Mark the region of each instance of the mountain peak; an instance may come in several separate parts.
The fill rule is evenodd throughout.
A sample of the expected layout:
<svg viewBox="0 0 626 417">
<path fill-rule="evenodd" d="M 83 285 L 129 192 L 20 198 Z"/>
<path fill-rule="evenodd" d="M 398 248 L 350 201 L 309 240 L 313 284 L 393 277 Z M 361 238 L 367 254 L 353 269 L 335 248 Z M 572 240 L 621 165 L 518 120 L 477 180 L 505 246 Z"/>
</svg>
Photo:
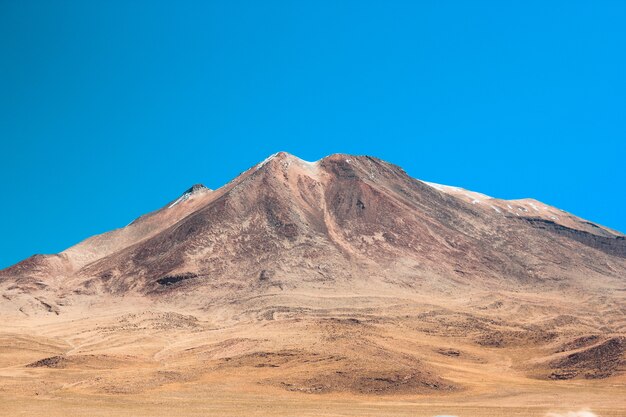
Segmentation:
<svg viewBox="0 0 626 417">
<path fill-rule="evenodd" d="M 168 208 L 171 208 L 195 195 L 206 192 L 211 190 L 203 185 L 198 183 L 199 184 L 195 184 L 184 192 L 180 197 L 170 204 L 169 203 Z"/>
<path fill-rule="evenodd" d="M 199 192 L 205 191 L 209 191 L 211 190 L 202 184 L 198 183 L 199 184 L 195 184 L 184 192 L 183 194 L 193 194 Z"/>
<path fill-rule="evenodd" d="M 268 163 L 273 161 L 278 162 L 296 162 L 311 165 L 316 165 L 325 162 L 331 162 L 344 161 L 349 163 L 353 161 L 368 159 L 377 159 L 364 155 L 355 155 L 343 153 L 336 153 L 325 156 L 315 161 L 308 161 L 290 153 L 283 151 L 279 151 L 269 156 L 255 166 L 258 169 L 262 167 Z"/>
<path fill-rule="evenodd" d="M 257 170 L 261 169 L 263 167 L 269 163 L 275 163 L 284 164 L 297 163 L 309 165 L 314 165 L 318 162 L 312 162 L 306 161 L 294 155 L 284 151 L 280 151 L 271 155 L 253 167 Z"/>
</svg>

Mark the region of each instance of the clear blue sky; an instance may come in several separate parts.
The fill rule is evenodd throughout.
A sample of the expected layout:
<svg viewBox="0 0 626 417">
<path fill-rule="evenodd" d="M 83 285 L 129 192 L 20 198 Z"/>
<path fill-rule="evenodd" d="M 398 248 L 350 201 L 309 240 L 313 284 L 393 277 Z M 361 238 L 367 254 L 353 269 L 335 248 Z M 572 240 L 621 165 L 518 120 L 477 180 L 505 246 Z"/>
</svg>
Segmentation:
<svg viewBox="0 0 626 417">
<path fill-rule="evenodd" d="M 55 253 L 89 236 L 123 226 L 137 216 L 166 204 L 195 182 L 217 188 L 253 164 L 282 149 L 309 161 L 334 153 L 370 154 L 403 166 L 413 177 L 467 188 L 502 198 L 533 197 L 626 233 L 626 3 L 622 1 L 315 1 L 144 1 L 54 1 L 0 0 L 0 231 L 0 268 L 36 253 Z"/>
</svg>

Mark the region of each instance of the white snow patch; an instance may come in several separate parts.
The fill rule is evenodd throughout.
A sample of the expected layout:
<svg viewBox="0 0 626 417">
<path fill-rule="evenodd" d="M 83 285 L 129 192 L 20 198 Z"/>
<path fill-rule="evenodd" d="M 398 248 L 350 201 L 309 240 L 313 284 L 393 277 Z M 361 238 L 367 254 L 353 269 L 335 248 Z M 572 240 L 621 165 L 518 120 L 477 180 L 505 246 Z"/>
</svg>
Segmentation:
<svg viewBox="0 0 626 417">
<path fill-rule="evenodd" d="M 181 202 L 189 199 L 191 195 L 191 192 L 187 192 L 185 193 L 171 204 L 167 207 L 170 208 L 171 208 L 175 206 Z"/>
<path fill-rule="evenodd" d="M 475 192 L 469 191 L 471 192 L 466 192 L 465 195 L 469 198 L 480 201 L 492 199 L 493 198 L 489 196 L 481 193 Z"/>
<path fill-rule="evenodd" d="M 533 203 L 529 203 L 529 204 L 534 210 L 538 212 L 540 211 L 538 207 Z"/>
<path fill-rule="evenodd" d="M 462 198 L 466 198 L 473 204 L 478 204 L 486 200 L 494 199 L 486 194 L 471 191 L 458 187 L 439 184 L 430 182 L 422 181 L 424 183 L 440 191 L 451 194 L 451 195 Z"/>
<path fill-rule="evenodd" d="M 450 191 L 454 191 L 461 190 L 461 188 L 453 186 L 444 185 L 436 183 L 423 181 L 426 184 L 440 191 L 445 191 L 443 192 Z"/>
<path fill-rule="evenodd" d="M 494 210 L 495 211 L 498 213 L 501 213 L 501 210 L 498 208 L 492 205 L 491 206 Z"/>
<path fill-rule="evenodd" d="M 281 152 L 278 152 L 271 155 L 257 165 L 256 168 L 257 170 L 264 166 L 266 164 L 280 153 Z"/>
<path fill-rule="evenodd" d="M 440 191 L 444 191 L 445 190 L 444 186 L 440 185 L 441 184 L 431 183 L 425 183 L 428 185 Z"/>
</svg>

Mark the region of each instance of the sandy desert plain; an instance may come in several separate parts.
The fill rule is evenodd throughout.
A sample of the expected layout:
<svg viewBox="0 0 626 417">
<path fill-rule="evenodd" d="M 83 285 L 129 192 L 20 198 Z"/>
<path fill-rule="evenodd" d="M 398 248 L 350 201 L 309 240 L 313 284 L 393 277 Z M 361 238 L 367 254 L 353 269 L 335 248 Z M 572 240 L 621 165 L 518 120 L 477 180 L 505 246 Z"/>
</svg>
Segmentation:
<svg viewBox="0 0 626 417">
<path fill-rule="evenodd" d="M 409 300 L 384 296 L 355 300 L 340 296 L 322 300 L 303 295 L 291 298 L 309 310 L 307 317 L 291 315 L 279 296 L 249 301 L 248 314 L 238 323 L 225 323 L 218 318 L 229 315 L 228 310 L 183 313 L 160 310 L 142 300 L 132 300 L 133 308 L 108 306 L 97 318 L 88 318 L 98 307 L 64 318 L 38 318 L 19 325 L 3 322 L 0 338 L 0 414 L 5 415 L 59 416 L 76 415 L 103 416 L 267 416 L 427 416 L 450 415 L 462 417 L 544 416 L 549 412 L 566 412 L 589 409 L 599 416 L 626 416 L 626 379 L 622 376 L 596 380 L 581 379 L 560 381 L 527 377 L 533 357 L 546 353 L 525 347 L 477 347 L 457 337 L 442 336 L 428 328 L 418 329 L 414 318 L 405 317 L 410 310 L 417 316 L 433 311 L 455 312 L 455 306 L 439 307 L 430 300 Z M 431 383 L 428 372 L 433 369 L 450 385 L 435 389 L 419 386 L 424 378 Z M 389 388 L 394 382 L 382 381 L 378 386 L 375 377 L 403 379 L 418 374 L 417 384 Z M 324 382 L 334 386 L 338 392 L 316 392 Z M 58 362 L 36 363 L 45 358 L 62 358 Z M 340 372 L 347 374 L 345 378 L 332 375 Z M 269 304 L 281 304 L 281 309 L 272 308 Z"/>
</svg>

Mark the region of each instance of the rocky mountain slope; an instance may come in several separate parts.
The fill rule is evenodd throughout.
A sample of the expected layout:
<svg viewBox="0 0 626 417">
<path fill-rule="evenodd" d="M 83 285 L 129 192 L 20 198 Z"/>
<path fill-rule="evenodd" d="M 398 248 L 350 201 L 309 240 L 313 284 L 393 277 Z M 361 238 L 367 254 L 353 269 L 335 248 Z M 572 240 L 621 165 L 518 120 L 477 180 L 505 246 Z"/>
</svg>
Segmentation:
<svg viewBox="0 0 626 417">
<path fill-rule="evenodd" d="M 623 235 L 533 200 L 504 201 L 456 188 L 421 182 L 411 178 L 400 168 L 375 158 L 333 155 L 312 164 L 285 153 L 279 153 L 247 171 L 219 190 L 213 192 L 198 184 L 163 208 L 138 219 L 126 227 L 91 238 L 57 255 L 32 257 L 2 272 L 3 282 L 12 281 L 21 292 L 45 287 L 61 296 L 102 291 L 116 293 L 134 292 L 154 296 L 195 291 L 203 286 L 227 294 L 233 291 L 266 291 L 277 286 L 287 289 L 327 287 L 332 285 L 403 286 L 429 291 L 427 280 L 435 280 L 440 288 L 494 286 L 509 289 L 531 285 L 548 287 L 582 285 L 581 276 L 608 282 L 615 277 L 618 287 L 626 258 L 626 241 Z"/>
</svg>

